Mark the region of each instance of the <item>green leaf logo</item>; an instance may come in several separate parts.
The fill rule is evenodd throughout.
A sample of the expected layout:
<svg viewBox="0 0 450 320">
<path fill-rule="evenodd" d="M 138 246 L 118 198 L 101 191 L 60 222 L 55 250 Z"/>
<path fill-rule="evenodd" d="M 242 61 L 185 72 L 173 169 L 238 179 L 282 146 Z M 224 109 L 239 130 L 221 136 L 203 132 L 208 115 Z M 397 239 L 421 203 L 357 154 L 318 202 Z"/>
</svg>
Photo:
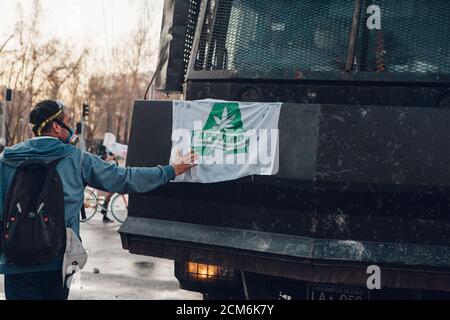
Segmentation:
<svg viewBox="0 0 450 320">
<path fill-rule="evenodd" d="M 216 103 L 213 107 L 203 130 L 212 130 L 223 131 L 227 129 L 231 130 L 235 130 L 239 129 L 243 130 L 243 126 L 240 108 L 238 103 Z"/>
<path fill-rule="evenodd" d="M 196 145 L 193 142 L 193 147 L 196 153 L 203 155 L 212 155 L 215 149 L 222 149 L 225 154 L 239 154 L 248 152 L 249 141 L 245 138 L 244 133 L 245 133 L 242 118 L 241 111 L 239 107 L 239 103 L 215 103 L 204 126 L 202 132 L 193 132 L 193 141 L 196 134 L 196 141 L 201 141 L 201 143 Z"/>
</svg>

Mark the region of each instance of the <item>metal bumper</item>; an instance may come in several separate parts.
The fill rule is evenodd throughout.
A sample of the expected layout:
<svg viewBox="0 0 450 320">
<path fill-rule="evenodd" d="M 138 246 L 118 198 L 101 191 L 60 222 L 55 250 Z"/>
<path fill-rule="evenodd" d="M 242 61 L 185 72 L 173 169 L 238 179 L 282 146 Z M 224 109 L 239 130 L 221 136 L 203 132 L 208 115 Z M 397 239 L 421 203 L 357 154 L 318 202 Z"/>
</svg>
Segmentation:
<svg viewBox="0 0 450 320">
<path fill-rule="evenodd" d="M 129 217 L 119 230 L 124 248 L 134 254 L 148 255 L 180 261 L 190 261 L 225 266 L 231 268 L 312 282 L 344 284 L 365 287 L 368 276 L 367 267 L 373 264 L 380 266 L 382 273 L 382 287 L 450 291 L 448 284 L 450 280 L 450 247 L 445 247 L 375 242 L 316 239 L 263 232 L 235 229 L 142 218 Z"/>
</svg>

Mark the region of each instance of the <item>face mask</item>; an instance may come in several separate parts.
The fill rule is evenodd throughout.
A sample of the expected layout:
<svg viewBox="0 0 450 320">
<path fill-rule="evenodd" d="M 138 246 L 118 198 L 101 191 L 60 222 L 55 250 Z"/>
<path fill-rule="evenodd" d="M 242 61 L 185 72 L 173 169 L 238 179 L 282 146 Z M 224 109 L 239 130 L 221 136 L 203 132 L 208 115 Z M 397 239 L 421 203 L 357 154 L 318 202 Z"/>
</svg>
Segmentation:
<svg viewBox="0 0 450 320">
<path fill-rule="evenodd" d="M 79 137 L 77 136 L 72 128 L 69 128 L 69 133 L 68 137 L 65 142 L 65 143 L 75 145 L 73 146 L 77 146 L 79 142 Z"/>
<path fill-rule="evenodd" d="M 70 128 L 62 122 L 58 121 L 59 125 L 61 126 L 69 132 L 67 139 L 64 141 L 63 142 L 67 144 L 73 144 L 71 145 L 77 146 L 79 142 L 79 138 L 75 133 L 75 131 L 71 128 Z"/>
</svg>

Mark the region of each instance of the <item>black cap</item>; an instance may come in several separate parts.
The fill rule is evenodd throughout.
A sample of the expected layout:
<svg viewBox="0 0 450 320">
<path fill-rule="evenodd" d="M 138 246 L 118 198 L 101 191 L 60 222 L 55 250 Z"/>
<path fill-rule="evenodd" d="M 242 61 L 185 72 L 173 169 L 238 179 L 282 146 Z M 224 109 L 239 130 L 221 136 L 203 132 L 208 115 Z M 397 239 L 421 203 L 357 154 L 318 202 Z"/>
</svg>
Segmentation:
<svg viewBox="0 0 450 320">
<path fill-rule="evenodd" d="M 64 106 L 63 102 L 50 100 L 46 100 L 37 104 L 34 109 L 30 113 L 30 123 L 34 125 L 33 131 L 35 131 L 47 120 L 58 113 Z M 46 127 L 42 128 L 43 129 Z"/>
</svg>

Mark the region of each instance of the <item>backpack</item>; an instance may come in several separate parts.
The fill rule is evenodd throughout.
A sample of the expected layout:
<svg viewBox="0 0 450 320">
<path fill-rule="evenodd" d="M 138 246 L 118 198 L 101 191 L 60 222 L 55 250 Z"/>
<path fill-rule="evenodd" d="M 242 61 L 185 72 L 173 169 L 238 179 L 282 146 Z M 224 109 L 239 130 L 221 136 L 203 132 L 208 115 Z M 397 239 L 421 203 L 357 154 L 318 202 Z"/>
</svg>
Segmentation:
<svg viewBox="0 0 450 320">
<path fill-rule="evenodd" d="M 61 179 L 56 170 L 57 165 L 61 159 L 48 163 L 37 161 L 28 161 L 17 168 L 6 195 L 1 226 L 1 248 L 8 262 L 21 265 L 33 265 L 51 261 L 64 251 L 66 244 L 66 239 L 64 194 Z"/>
</svg>

